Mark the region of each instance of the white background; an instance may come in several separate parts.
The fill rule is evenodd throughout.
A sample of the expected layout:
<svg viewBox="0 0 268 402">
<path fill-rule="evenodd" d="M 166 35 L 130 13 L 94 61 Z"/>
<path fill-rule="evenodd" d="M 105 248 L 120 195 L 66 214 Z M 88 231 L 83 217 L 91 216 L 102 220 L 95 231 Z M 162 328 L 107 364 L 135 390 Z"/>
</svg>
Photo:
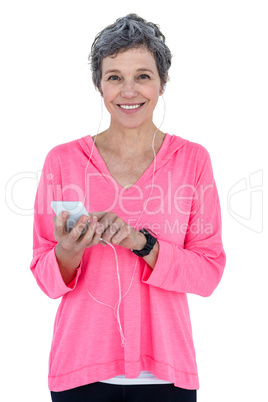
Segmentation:
<svg viewBox="0 0 268 402">
<path fill-rule="evenodd" d="M 268 132 L 267 113 L 268 107 L 267 2 L 258 0 L 192 1 L 136 2 L 78 0 L 10 1 L 1 4 L 0 14 L 1 56 L 0 86 L 1 90 L 1 243 L 1 399 L 5 401 L 49 402 L 50 396 L 47 386 L 48 358 L 55 314 L 59 300 L 50 300 L 38 287 L 29 269 L 32 253 L 32 211 L 38 178 L 47 152 L 55 145 L 96 132 L 100 117 L 100 97 L 93 87 L 87 60 L 91 44 L 99 30 L 132 11 L 161 26 L 173 55 L 170 78 L 165 95 L 167 111 L 162 130 L 204 145 L 210 153 L 222 208 L 223 238 L 227 259 L 225 273 L 219 286 L 210 298 L 189 295 L 201 388 L 198 393 L 198 402 L 230 402 L 267 400 L 267 327 L 267 219 L 267 146 L 266 139 Z M 160 99 L 155 116 L 155 124 L 162 120 L 163 106 Z M 107 128 L 108 118 L 106 114 L 101 130 Z"/>
</svg>

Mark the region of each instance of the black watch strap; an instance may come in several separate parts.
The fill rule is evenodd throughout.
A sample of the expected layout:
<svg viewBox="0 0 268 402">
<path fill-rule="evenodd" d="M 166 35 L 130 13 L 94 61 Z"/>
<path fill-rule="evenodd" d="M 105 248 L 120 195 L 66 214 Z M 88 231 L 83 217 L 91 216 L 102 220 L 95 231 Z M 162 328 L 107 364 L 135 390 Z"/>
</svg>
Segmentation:
<svg viewBox="0 0 268 402">
<path fill-rule="evenodd" d="M 141 257 L 147 256 L 150 253 L 154 246 L 157 240 L 157 238 L 152 235 L 149 231 L 144 228 L 143 228 L 139 231 L 142 233 L 146 236 L 147 242 L 145 246 L 142 250 L 132 250 L 132 252 Z M 153 231 L 152 233 L 154 234 Z"/>
</svg>

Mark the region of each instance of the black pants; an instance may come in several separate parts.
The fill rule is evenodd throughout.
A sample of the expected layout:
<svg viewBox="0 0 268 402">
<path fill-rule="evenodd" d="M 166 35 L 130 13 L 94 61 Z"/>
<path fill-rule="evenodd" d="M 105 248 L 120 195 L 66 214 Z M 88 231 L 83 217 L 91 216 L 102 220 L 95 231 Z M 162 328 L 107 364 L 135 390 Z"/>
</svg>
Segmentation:
<svg viewBox="0 0 268 402">
<path fill-rule="evenodd" d="M 188 390 L 176 387 L 172 384 L 140 385 L 116 385 L 99 382 L 96 382 L 91 384 L 60 392 L 51 392 L 52 401 L 55 402 L 146 402 L 150 401 L 159 402 L 196 402 L 196 390 Z"/>
</svg>

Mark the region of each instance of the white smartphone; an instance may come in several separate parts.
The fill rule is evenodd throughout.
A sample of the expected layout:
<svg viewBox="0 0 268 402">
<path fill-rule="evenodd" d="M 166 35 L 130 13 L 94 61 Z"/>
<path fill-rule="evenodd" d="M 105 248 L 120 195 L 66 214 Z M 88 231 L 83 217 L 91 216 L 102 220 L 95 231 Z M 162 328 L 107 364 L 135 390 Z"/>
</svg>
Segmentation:
<svg viewBox="0 0 268 402">
<path fill-rule="evenodd" d="M 69 213 L 69 217 L 66 223 L 66 232 L 70 232 L 75 225 L 76 223 L 82 215 L 86 215 L 89 216 L 89 214 L 81 201 L 52 201 L 51 204 L 52 209 L 53 209 L 57 216 L 63 211 L 67 211 Z M 81 234 L 84 234 L 86 231 L 88 226 L 88 222 L 83 230 Z"/>
</svg>

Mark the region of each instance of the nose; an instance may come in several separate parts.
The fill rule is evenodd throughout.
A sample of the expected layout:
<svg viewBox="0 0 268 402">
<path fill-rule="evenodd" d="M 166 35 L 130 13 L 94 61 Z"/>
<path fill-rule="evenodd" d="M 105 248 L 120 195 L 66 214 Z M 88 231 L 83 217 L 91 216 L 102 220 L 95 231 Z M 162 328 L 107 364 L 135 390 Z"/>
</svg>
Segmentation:
<svg viewBox="0 0 268 402">
<path fill-rule="evenodd" d="M 124 81 L 123 84 L 121 91 L 121 96 L 125 98 L 132 98 L 136 97 L 138 92 L 136 88 L 135 82 L 131 80 L 132 81 Z"/>
</svg>

